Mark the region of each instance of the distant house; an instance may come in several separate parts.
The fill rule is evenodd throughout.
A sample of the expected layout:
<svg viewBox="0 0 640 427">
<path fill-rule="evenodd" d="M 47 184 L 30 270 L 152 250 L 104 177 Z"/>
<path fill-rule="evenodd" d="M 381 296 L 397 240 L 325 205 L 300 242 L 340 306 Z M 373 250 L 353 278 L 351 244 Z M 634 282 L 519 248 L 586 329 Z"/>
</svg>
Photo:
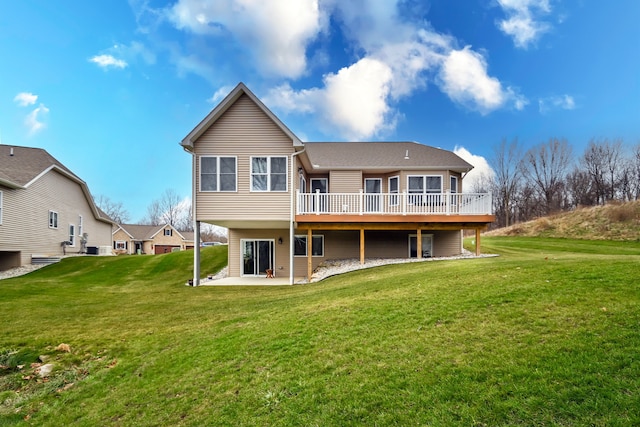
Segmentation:
<svg viewBox="0 0 640 427">
<path fill-rule="evenodd" d="M 110 249 L 111 231 L 113 223 L 95 204 L 86 183 L 43 149 L 5 145 L 0 144 L 0 270 L 30 264 L 33 258 L 60 256 L 64 253 L 81 253 L 99 248 Z"/>
<path fill-rule="evenodd" d="M 192 183 L 196 241 L 202 222 L 229 228 L 228 251 L 229 275 L 233 277 L 270 277 L 271 273 L 283 277 L 310 277 L 314 268 L 327 259 L 378 257 L 393 258 L 419 258 L 457 255 L 462 252 L 462 229 L 471 229 L 476 231 L 476 252 L 480 251 L 480 231 L 493 221 L 491 194 L 485 193 L 462 193 L 463 178 L 474 167 L 452 152 L 412 142 L 303 142 L 262 103 L 244 84 L 240 83 L 180 143 L 192 156 Z M 199 252 L 194 250 L 194 285 L 199 281 Z"/>
<path fill-rule="evenodd" d="M 171 252 L 177 250 L 193 249 L 194 244 L 193 239 L 193 232 L 180 232 L 169 224 L 156 225 L 118 224 L 112 234 L 112 246 L 114 253 L 121 254 L 159 254 Z"/>
</svg>

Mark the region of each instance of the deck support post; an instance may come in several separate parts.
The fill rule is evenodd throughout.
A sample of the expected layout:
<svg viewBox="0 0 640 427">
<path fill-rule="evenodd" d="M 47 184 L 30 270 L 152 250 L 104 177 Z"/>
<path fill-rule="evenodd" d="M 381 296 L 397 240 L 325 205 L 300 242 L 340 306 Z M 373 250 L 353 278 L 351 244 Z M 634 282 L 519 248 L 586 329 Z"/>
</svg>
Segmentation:
<svg viewBox="0 0 640 427">
<path fill-rule="evenodd" d="M 365 262 L 365 232 L 364 228 L 360 228 L 360 262 L 362 266 Z"/>
<path fill-rule="evenodd" d="M 418 259 L 422 259 L 423 258 L 422 247 L 422 229 L 418 227 L 417 231 L 416 248 L 416 254 Z"/>
<path fill-rule="evenodd" d="M 307 281 L 310 282 L 313 270 L 312 253 L 312 230 L 310 227 L 307 232 Z"/>
</svg>

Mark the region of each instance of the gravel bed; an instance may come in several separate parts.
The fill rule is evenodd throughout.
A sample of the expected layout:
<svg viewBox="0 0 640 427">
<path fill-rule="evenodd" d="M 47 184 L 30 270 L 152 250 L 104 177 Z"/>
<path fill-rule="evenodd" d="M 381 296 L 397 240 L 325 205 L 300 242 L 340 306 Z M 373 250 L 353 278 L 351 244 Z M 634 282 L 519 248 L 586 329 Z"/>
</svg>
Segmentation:
<svg viewBox="0 0 640 427">
<path fill-rule="evenodd" d="M 317 282 L 329 277 L 351 271 L 375 267 L 383 265 L 419 262 L 429 262 L 443 260 L 468 259 L 476 258 L 493 257 L 498 255 L 488 254 L 482 254 L 478 256 L 466 250 L 461 254 L 456 256 L 446 257 L 436 257 L 419 259 L 415 258 L 405 258 L 391 259 L 387 258 L 373 259 L 365 259 L 365 263 L 361 264 L 359 259 L 326 260 L 318 266 L 312 275 L 310 283 Z"/>
<path fill-rule="evenodd" d="M 20 267 L 13 268 L 8 270 L 0 271 L 0 280 L 24 275 L 43 267 L 44 267 L 48 264 L 31 264 Z"/>
</svg>

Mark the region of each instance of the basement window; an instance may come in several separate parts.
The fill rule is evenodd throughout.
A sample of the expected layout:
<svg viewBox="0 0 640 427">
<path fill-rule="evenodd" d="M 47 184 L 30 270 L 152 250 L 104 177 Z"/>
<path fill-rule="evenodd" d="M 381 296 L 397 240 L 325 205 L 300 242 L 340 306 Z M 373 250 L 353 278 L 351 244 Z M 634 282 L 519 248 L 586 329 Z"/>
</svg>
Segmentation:
<svg viewBox="0 0 640 427">
<path fill-rule="evenodd" d="M 296 235 L 294 241 L 294 256 L 307 256 L 307 235 Z M 324 255 L 324 235 L 312 235 L 312 256 L 323 257 Z"/>
</svg>

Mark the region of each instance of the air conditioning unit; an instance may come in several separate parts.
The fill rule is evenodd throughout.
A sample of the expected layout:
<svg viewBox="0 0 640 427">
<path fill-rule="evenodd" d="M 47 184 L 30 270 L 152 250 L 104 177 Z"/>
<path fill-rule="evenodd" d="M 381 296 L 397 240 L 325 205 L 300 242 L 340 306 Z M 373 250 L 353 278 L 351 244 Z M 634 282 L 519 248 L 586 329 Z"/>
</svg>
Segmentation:
<svg viewBox="0 0 640 427">
<path fill-rule="evenodd" d="M 111 246 L 100 246 L 98 249 L 98 255 L 112 255 L 112 250 Z"/>
</svg>

